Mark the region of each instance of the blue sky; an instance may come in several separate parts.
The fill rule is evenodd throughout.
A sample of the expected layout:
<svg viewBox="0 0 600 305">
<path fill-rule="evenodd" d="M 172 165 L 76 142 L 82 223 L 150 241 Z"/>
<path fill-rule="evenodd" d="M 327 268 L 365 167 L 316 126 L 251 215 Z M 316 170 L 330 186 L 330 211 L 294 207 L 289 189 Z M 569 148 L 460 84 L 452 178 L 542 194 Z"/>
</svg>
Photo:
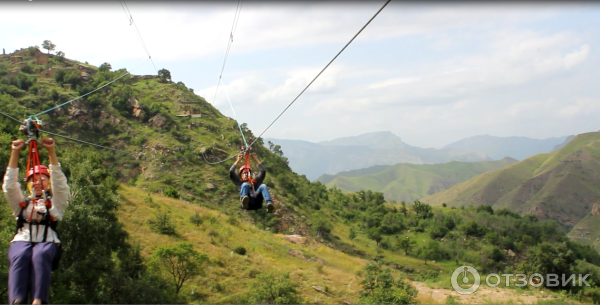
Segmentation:
<svg viewBox="0 0 600 305">
<path fill-rule="evenodd" d="M 381 13 L 313 85 L 264 136 L 271 138 L 296 139 L 314 142 L 376 131 L 392 131 L 410 145 L 425 147 L 440 147 L 466 137 L 483 134 L 543 138 L 600 130 L 600 94 L 597 83 L 600 75 L 600 5 L 593 3 L 574 4 L 548 3 L 501 3 L 493 4 L 392 2 Z M 248 124 L 255 134 L 260 134 L 269 124 L 383 4 L 379 2 L 270 2 L 244 2 L 223 79 L 239 119 Z M 10 52 L 51 39 L 67 57 L 98 65 L 109 61 L 114 68 L 126 67 L 131 70 L 145 61 L 147 57 L 118 1 L 84 4 L 76 2 L 26 1 L 22 2 L 0 2 L 0 46 Z M 157 68 L 170 70 L 175 81 L 182 81 L 212 103 L 237 2 L 156 2 L 132 1 L 127 3 Z M 213 104 L 226 115 L 234 116 L 221 88 Z M 156 74 L 150 62 L 132 72 L 136 74 Z"/>
</svg>

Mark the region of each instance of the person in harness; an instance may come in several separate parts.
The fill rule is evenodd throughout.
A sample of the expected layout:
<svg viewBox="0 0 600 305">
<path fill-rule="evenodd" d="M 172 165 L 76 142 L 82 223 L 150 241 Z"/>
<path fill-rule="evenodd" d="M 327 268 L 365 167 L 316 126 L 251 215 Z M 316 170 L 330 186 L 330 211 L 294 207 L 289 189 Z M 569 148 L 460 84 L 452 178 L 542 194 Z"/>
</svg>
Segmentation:
<svg viewBox="0 0 600 305">
<path fill-rule="evenodd" d="M 230 169 L 230 179 L 238 188 L 240 192 L 240 208 L 248 210 L 257 210 L 263 208 L 263 201 L 267 202 L 267 213 L 273 213 L 275 209 L 267 185 L 263 183 L 266 174 L 266 170 L 263 164 L 260 162 L 255 153 L 251 153 L 250 155 L 260 169 L 258 176 L 253 179 L 251 169 L 247 163 L 239 168 L 239 176 L 236 170 L 239 163 L 243 161 L 244 154 L 239 154 L 235 162 Z"/>
<path fill-rule="evenodd" d="M 55 230 L 57 221 L 62 220 L 65 210 L 69 204 L 70 188 L 56 156 L 54 140 L 50 138 L 43 138 L 41 144 L 47 151 L 49 158 L 49 169 L 41 164 L 33 166 L 26 174 L 27 186 L 31 194 L 28 198 L 24 198 L 18 179 L 19 170 L 18 165 L 19 156 L 25 145 L 24 140 L 20 139 L 11 142 L 11 153 L 2 188 L 13 215 L 17 217 L 17 228 L 8 250 L 9 268 L 8 293 L 9 304 L 27 304 L 28 295 L 31 291 L 32 304 L 39 304 L 48 303 L 51 272 L 57 267 L 61 252 L 59 239 Z"/>
</svg>

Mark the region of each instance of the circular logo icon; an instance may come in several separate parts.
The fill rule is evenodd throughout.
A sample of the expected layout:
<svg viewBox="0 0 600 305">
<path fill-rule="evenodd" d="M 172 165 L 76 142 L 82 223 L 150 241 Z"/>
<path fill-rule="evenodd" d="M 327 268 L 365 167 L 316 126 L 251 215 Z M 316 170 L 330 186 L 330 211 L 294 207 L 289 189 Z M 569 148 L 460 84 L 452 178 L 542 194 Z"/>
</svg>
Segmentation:
<svg viewBox="0 0 600 305">
<path fill-rule="evenodd" d="M 480 284 L 480 276 L 477 270 L 471 266 L 461 266 L 454 270 L 452 274 L 451 279 L 452 286 L 459 294 L 468 295 L 474 293 L 479 288 Z M 463 288 L 460 284 L 459 286 L 459 281 L 465 284 L 469 284 L 470 280 L 468 276 L 468 272 L 472 275 L 473 279 L 472 285 L 468 288 Z"/>
</svg>

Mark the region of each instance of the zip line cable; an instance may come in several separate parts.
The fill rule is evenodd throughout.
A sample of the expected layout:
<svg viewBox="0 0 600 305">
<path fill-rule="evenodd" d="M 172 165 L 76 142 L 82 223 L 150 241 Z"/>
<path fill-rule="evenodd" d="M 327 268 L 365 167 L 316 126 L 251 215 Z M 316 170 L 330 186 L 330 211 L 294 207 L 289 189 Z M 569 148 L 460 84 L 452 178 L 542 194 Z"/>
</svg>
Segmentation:
<svg viewBox="0 0 600 305">
<path fill-rule="evenodd" d="M 157 74 L 158 76 L 158 71 L 152 59 L 139 30 L 126 3 L 125 0 L 119 0 L 123 9 L 129 20 L 130 24 L 130 26 L 133 25 L 134 27 L 134 31 L 136 35 L 140 41 L 144 50 L 148 56 L 149 60 L 150 59 Z"/>
<path fill-rule="evenodd" d="M 392 0 L 387 0 L 386 2 L 375 14 L 354 36 L 337 54 L 317 75 L 294 99 L 275 119 L 250 145 L 251 147 L 279 118 L 294 104 L 294 103 L 311 85 L 333 62 L 355 39 L 371 22 L 389 3 Z"/>
<path fill-rule="evenodd" d="M 374 15 L 354 36 L 337 54 L 317 75 L 294 99 L 276 118 L 250 145 L 245 147 L 250 147 L 275 123 L 287 110 L 310 86 L 333 62 L 354 40 L 374 19 L 389 3 L 392 0 L 387 0 L 386 2 Z M 210 163 L 205 159 L 206 162 L 210 164 L 216 164 L 221 163 L 236 156 L 234 154 L 233 156 L 221 161 L 213 163 Z M 219 80 L 220 82 L 221 76 Z"/>
<path fill-rule="evenodd" d="M 125 153 L 132 155 L 135 155 L 132 153 L 127 151 L 116 149 L 109 147 L 96 144 L 77 139 L 54 133 L 44 130 L 39 129 L 41 130 L 38 131 L 50 134 L 56 136 L 64 138 L 70 140 L 82 143 L 91 145 L 102 148 Z"/>
<path fill-rule="evenodd" d="M 109 85 L 130 74 L 137 69 L 146 63 L 149 60 L 146 60 L 146 61 L 137 67 L 132 70 L 131 72 L 127 72 L 119 77 L 104 85 L 96 89 L 85 94 L 75 98 L 62 104 L 56 106 L 44 111 L 32 116 L 32 117 L 36 117 L 42 114 L 44 114 L 58 108 L 77 100 L 81 98 L 91 94 Z"/>
<path fill-rule="evenodd" d="M 234 18 L 231 29 L 228 43 L 225 54 L 224 59 L 220 73 L 218 82 L 214 97 L 213 98 L 213 105 L 216 98 L 220 84 L 222 80 L 222 77 L 231 48 L 235 32 L 236 31 L 243 2 L 243 0 L 238 0 L 238 2 L 234 16 Z M 237 124 L 245 145 L 248 147 L 248 145 L 238 120 L 234 109 L 230 99 L 227 92 L 225 87 L 225 93 L 228 100 L 231 108 L 234 115 L 234 118 Z M 233 158 L 239 154 L 235 154 L 223 160 L 216 162 L 212 163 L 206 160 L 203 152 L 202 156 L 205 162 L 211 165 L 222 163 Z"/>
<path fill-rule="evenodd" d="M 231 159 L 237 156 L 238 154 L 233 155 L 229 157 L 226 159 L 216 162 L 212 163 L 207 161 L 204 155 L 204 153 L 202 153 L 202 156 L 205 162 L 211 165 L 219 164 Z"/>
<path fill-rule="evenodd" d="M 245 146 L 246 147 L 248 147 L 248 145 L 245 137 L 238 120 L 234 109 L 230 99 L 227 92 L 226 88 L 224 85 L 224 90 L 228 100 L 231 108 L 234 115 L 234 119 L 235 119 L 238 126 L 240 132 L 242 136 Z"/>
<path fill-rule="evenodd" d="M 237 28 L 237 26 L 239 18 L 241 11 L 243 0 L 238 0 L 238 5 L 237 5 L 233 23 L 229 38 L 221 71 L 219 77 L 218 83 L 213 100 L 213 105 L 216 98 L 221 81 L 222 77 L 226 64 L 233 40 L 234 35 Z"/>
<path fill-rule="evenodd" d="M 0 114 L 2 114 L 7 117 L 21 124 L 22 122 L 6 113 L 5 113 L 1 111 L 0 110 Z"/>
<path fill-rule="evenodd" d="M 44 130 L 39 129 L 40 132 L 48 133 L 49 134 L 67 139 L 74 141 L 99 147 L 111 150 L 122 152 L 129 154 L 134 155 L 133 153 L 126 151 L 116 149 L 105 146 L 100 145 L 72 138 L 58 134 L 54 133 Z M 15 121 L 20 124 L 24 123 L 15 118 L 8 114 L 1 111 L 0 110 L 0 114 L 1 114 Z"/>
<path fill-rule="evenodd" d="M 229 39 L 222 67 L 220 74 L 218 83 L 213 101 L 213 104 L 216 98 L 220 84 L 222 81 L 222 77 L 233 41 L 233 38 L 239 22 L 239 17 L 241 13 L 242 3 L 243 5 L 243 0 L 239 0 L 236 9 L 234 16 L 234 20 L 231 27 Z M 246 139 L 242 130 L 238 119 L 233 106 L 229 97 L 228 92 L 224 89 L 235 119 L 243 139 L 244 143 L 247 148 L 248 145 Z"/>
</svg>

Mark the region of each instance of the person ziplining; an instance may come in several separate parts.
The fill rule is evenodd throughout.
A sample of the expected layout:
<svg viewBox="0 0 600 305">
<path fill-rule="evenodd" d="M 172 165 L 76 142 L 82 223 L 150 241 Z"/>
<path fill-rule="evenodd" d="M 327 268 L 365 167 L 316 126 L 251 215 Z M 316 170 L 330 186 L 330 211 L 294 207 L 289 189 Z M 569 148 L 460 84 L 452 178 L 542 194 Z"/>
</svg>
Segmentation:
<svg viewBox="0 0 600 305">
<path fill-rule="evenodd" d="M 15 233 L 8 251 L 9 266 L 8 295 L 9 304 L 27 304 L 28 295 L 31 295 L 32 304 L 48 304 L 51 272 L 57 268 L 62 251 L 60 245 L 60 240 L 56 231 L 57 222 L 62 220 L 65 211 L 69 204 L 70 189 L 55 152 L 55 141 L 51 138 L 44 138 L 40 141 L 37 140 L 40 125 L 40 120 L 35 121 L 29 118 L 21 129 L 28 134 L 29 140 L 18 139 L 11 142 L 11 153 L 2 188 L 13 215 L 17 217 L 17 224 Z M 23 195 L 18 180 L 19 171 L 18 163 L 21 152 L 28 143 L 29 149 L 25 182 L 30 193 L 26 199 Z M 49 168 L 40 164 L 39 157 L 38 143 L 47 150 L 49 161 Z"/>
<path fill-rule="evenodd" d="M 266 169 L 257 157 L 255 153 L 250 153 L 245 149 L 241 149 L 246 152 L 238 155 L 236 160 L 230 169 L 230 180 L 238 187 L 240 194 L 240 208 L 247 210 L 258 210 L 263 208 L 263 201 L 266 201 L 267 212 L 272 214 L 275 210 L 267 185 L 263 183 L 266 173 Z M 254 160 L 260 170 L 257 176 L 254 178 L 252 174 L 252 170 L 250 166 L 250 156 Z M 239 174 L 238 176 L 237 165 L 245 158 L 245 164 L 239 168 Z"/>
</svg>

